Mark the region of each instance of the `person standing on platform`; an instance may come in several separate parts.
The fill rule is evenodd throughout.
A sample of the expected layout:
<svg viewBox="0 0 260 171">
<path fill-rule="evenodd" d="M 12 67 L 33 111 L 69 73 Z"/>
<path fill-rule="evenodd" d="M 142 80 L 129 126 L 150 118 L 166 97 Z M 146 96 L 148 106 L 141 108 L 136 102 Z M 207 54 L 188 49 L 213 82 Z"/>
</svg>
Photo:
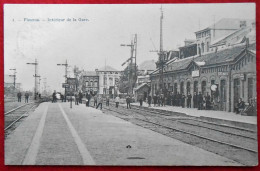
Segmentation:
<svg viewBox="0 0 260 171">
<path fill-rule="evenodd" d="M 185 101 L 186 95 L 185 97 L 184 93 L 182 93 L 181 98 L 181 105 L 183 109 L 185 106 Z"/>
<path fill-rule="evenodd" d="M 151 107 L 151 103 L 152 99 L 151 95 L 148 95 L 148 107 Z"/>
<path fill-rule="evenodd" d="M 119 103 L 120 99 L 119 96 L 116 96 L 115 100 L 116 106 L 117 109 L 119 107 Z"/>
<path fill-rule="evenodd" d="M 109 100 L 109 95 L 107 95 L 106 98 L 106 106 L 109 106 L 109 102 L 110 98 Z"/>
<path fill-rule="evenodd" d="M 129 95 L 126 97 L 127 109 L 131 109 L 131 105 L 130 102 L 131 104 L 131 99 Z"/>
<path fill-rule="evenodd" d="M 18 102 L 21 102 L 21 99 L 22 95 L 20 91 L 17 93 Z"/>
<path fill-rule="evenodd" d="M 79 101 L 79 95 L 76 91 L 74 95 L 75 97 L 75 105 L 78 105 Z"/>
<path fill-rule="evenodd" d="M 153 97 L 154 108 L 156 106 L 157 102 L 157 96 L 155 94 Z"/>
<path fill-rule="evenodd" d="M 161 103 L 161 99 L 162 100 L 160 95 L 158 93 L 157 98 L 158 107 L 160 107 Z"/>
<path fill-rule="evenodd" d="M 212 107 L 210 107 L 211 105 L 211 101 L 210 103 L 211 98 L 208 92 L 207 93 L 206 97 L 205 95 L 206 105 L 206 110 L 208 110 Z"/>
<path fill-rule="evenodd" d="M 144 105 L 143 104 L 143 99 L 141 95 L 139 97 L 140 106 Z"/>
<path fill-rule="evenodd" d="M 94 98 L 94 106 L 97 106 L 97 95 L 95 95 Z"/>
<path fill-rule="evenodd" d="M 193 108 L 198 108 L 198 96 L 196 91 L 194 92 L 193 101 Z"/>
<path fill-rule="evenodd" d="M 203 106 L 203 94 L 202 96 L 201 92 L 199 92 L 198 99 L 198 110 L 202 110 Z"/>
<path fill-rule="evenodd" d="M 89 107 L 91 96 L 89 93 L 86 93 L 86 106 Z"/>
<path fill-rule="evenodd" d="M 166 100 L 166 98 L 164 94 L 162 94 L 161 97 L 161 105 L 164 106 L 165 106 Z"/>
<path fill-rule="evenodd" d="M 61 96 L 61 101 L 64 102 L 64 95 L 63 94 L 59 95 Z"/>
<path fill-rule="evenodd" d="M 52 95 L 52 99 L 53 97 L 52 103 L 55 103 L 56 101 L 56 92 L 55 89 Z"/>
<path fill-rule="evenodd" d="M 97 103 L 98 103 L 96 107 L 97 110 L 99 106 L 100 106 L 101 111 L 102 109 L 103 99 L 102 95 L 99 95 L 97 99 Z"/>
<path fill-rule="evenodd" d="M 191 96 L 190 92 L 188 92 L 187 99 L 187 108 L 191 108 L 191 104 L 192 94 Z"/>
<path fill-rule="evenodd" d="M 79 94 L 79 103 L 82 104 L 82 101 L 83 95 L 81 91 L 80 90 L 78 96 Z"/>
<path fill-rule="evenodd" d="M 25 97 L 25 103 L 28 103 L 29 95 L 29 94 L 26 90 Z"/>
</svg>

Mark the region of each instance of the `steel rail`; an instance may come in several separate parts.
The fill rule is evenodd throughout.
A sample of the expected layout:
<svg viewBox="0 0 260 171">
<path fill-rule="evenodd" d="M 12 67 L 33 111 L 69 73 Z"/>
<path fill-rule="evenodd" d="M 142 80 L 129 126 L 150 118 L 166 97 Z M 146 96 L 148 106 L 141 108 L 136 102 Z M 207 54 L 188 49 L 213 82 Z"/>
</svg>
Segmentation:
<svg viewBox="0 0 260 171">
<path fill-rule="evenodd" d="M 37 105 L 34 105 L 29 109 L 27 111 L 14 121 L 5 128 L 4 127 L 4 131 L 9 130 L 7 129 L 11 128 L 11 126 L 15 124 L 17 122 L 22 118 L 25 117 L 25 116 L 32 108 L 36 106 Z"/>
<path fill-rule="evenodd" d="M 212 122 L 204 121 L 196 119 L 194 119 L 199 117 L 194 117 L 187 115 L 187 119 L 193 120 L 199 122 L 210 124 L 218 126 L 226 127 L 231 128 L 237 129 L 250 132 L 255 133 L 256 133 L 256 131 L 251 129 L 248 129 L 240 127 L 229 125 L 219 124 Z M 171 115 L 163 114 L 160 112 L 152 111 L 148 111 L 150 110 L 144 108 L 140 110 L 143 110 L 141 111 L 146 111 L 151 113 L 155 113 L 166 116 L 173 116 Z M 173 111 L 168 111 L 159 109 L 157 110 L 161 110 L 163 112 L 175 112 Z M 135 110 L 137 108 L 139 108 L 135 106 Z M 186 115 L 185 113 L 182 114 Z M 140 108 L 138 109 L 139 111 L 140 109 Z M 181 112 L 176 112 L 179 113 Z M 152 110 L 154 110 L 153 108 Z"/>
<path fill-rule="evenodd" d="M 27 103 L 19 106 L 3 114 L 6 115 L 10 114 L 10 113 L 15 111 L 20 108 L 33 103 L 35 102 L 29 102 L 31 103 Z"/>
<path fill-rule="evenodd" d="M 178 129 L 163 125 L 153 122 L 137 118 L 134 118 L 134 119 L 149 123 L 151 123 L 155 125 L 159 126 L 172 130 L 183 133 L 197 137 L 207 140 L 221 144 L 227 145 L 233 147 L 255 153 L 258 153 L 258 151 L 251 149 L 236 145 L 228 143 L 221 141 L 216 140 L 214 139 L 199 135 L 189 132 Z M 117 111 L 109 109 L 110 110 L 120 114 L 123 114 Z M 125 115 L 129 116 L 131 115 L 124 114 L 122 115 Z"/>
<path fill-rule="evenodd" d="M 185 124 L 199 127 L 208 129 L 223 133 L 237 136 L 246 138 L 256 140 L 256 138 L 244 135 L 242 135 L 230 132 L 220 130 L 213 128 L 212 128 L 205 126 L 195 124 L 191 123 L 189 123 L 182 121 L 178 120 L 177 122 L 179 122 Z"/>
</svg>

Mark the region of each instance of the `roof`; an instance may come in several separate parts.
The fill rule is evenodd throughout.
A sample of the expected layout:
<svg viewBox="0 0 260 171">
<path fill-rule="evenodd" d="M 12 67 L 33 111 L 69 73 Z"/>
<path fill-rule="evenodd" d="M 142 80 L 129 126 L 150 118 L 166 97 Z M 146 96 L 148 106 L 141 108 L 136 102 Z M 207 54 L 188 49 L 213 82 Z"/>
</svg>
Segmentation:
<svg viewBox="0 0 260 171">
<path fill-rule="evenodd" d="M 96 72 L 97 71 L 84 71 L 83 76 L 98 76 Z"/>
<path fill-rule="evenodd" d="M 166 66 L 165 66 L 164 70 L 165 72 L 178 71 L 182 70 L 187 69 L 188 66 L 194 61 L 195 64 L 199 66 L 205 66 L 214 64 L 218 64 L 220 63 L 233 61 L 237 56 L 245 50 L 245 45 L 240 45 L 242 46 L 230 47 L 230 48 L 219 51 L 216 53 L 212 52 L 214 53 L 207 54 L 200 56 L 195 56 L 182 59 L 177 59 L 177 60 L 170 63 Z M 249 46 L 248 50 L 254 51 L 255 44 L 253 44 Z M 156 70 L 150 75 L 154 74 L 158 74 L 160 70 Z"/>
<path fill-rule="evenodd" d="M 104 66 L 98 69 L 98 71 L 119 71 L 110 66 L 106 65 L 107 66 Z"/>
<path fill-rule="evenodd" d="M 141 88 L 145 86 L 150 86 L 146 83 L 143 83 L 141 84 L 134 89 L 134 91 L 137 91 Z"/>
<path fill-rule="evenodd" d="M 222 29 L 233 30 L 231 29 L 235 30 L 240 29 L 240 21 L 246 21 L 247 26 L 248 25 L 252 23 L 254 21 L 252 20 L 246 19 L 230 18 L 223 18 L 221 19 L 217 22 L 216 23 L 211 25 L 211 26 L 205 28 L 197 31 L 195 33 L 201 32 L 208 29 Z"/>
<path fill-rule="evenodd" d="M 246 28 L 242 28 L 233 32 L 232 33 L 220 38 L 221 39 L 218 39 L 213 42 L 212 43 L 211 47 L 220 45 L 224 44 L 229 40 L 237 39 L 232 43 L 240 43 L 243 39 L 244 37 L 248 37 L 248 36 L 252 31 L 251 32 L 251 27 L 244 27 Z"/>
<path fill-rule="evenodd" d="M 155 70 L 156 69 L 156 65 L 155 60 L 145 60 L 147 61 L 143 61 L 138 67 L 139 70 Z"/>
</svg>

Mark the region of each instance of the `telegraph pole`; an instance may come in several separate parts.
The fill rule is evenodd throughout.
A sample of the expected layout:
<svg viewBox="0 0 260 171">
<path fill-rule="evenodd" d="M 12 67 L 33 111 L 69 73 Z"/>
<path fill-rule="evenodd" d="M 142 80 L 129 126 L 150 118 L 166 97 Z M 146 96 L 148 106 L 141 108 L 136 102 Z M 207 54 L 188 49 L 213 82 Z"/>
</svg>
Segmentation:
<svg viewBox="0 0 260 171">
<path fill-rule="evenodd" d="M 46 78 L 43 78 L 43 82 L 44 88 L 43 86 L 44 91 L 43 89 L 44 95 L 47 95 L 46 88 L 46 83 L 47 85 Z"/>
<path fill-rule="evenodd" d="M 40 75 L 39 77 L 39 86 L 38 91 L 39 89 L 39 94 L 41 94 L 41 86 L 40 85 L 41 79 Z"/>
<path fill-rule="evenodd" d="M 133 78 L 133 58 L 134 60 L 134 73 L 135 71 L 134 75 L 136 78 L 137 74 L 137 67 L 136 63 L 137 47 L 137 34 L 135 34 L 134 40 L 131 41 L 131 44 L 121 44 L 121 46 L 126 46 L 131 48 L 130 58 L 127 59 L 122 65 L 122 66 L 126 64 L 127 63 L 130 63 L 130 65 L 128 64 L 128 70 L 129 82 L 129 86 L 130 84 L 128 92 L 131 94 L 133 94 L 133 82 L 132 84 Z"/>
<path fill-rule="evenodd" d="M 67 83 L 67 79 L 68 69 L 67 71 L 68 66 L 67 59 L 66 62 L 63 64 L 56 64 L 59 66 L 65 66 L 65 83 Z M 65 103 L 66 101 L 66 96 L 67 90 L 66 92 L 67 89 L 65 85 L 65 90 L 64 97 Z"/>
<path fill-rule="evenodd" d="M 35 75 L 32 76 L 35 77 L 35 81 L 34 94 L 34 98 L 36 101 L 37 97 L 37 77 L 39 77 L 37 74 L 37 69 L 38 63 L 36 58 L 34 63 L 27 63 L 27 64 L 36 66 L 35 67 Z"/>
<path fill-rule="evenodd" d="M 14 91 L 16 87 L 16 68 L 12 69 L 9 69 L 14 71 L 13 75 L 9 75 L 10 77 L 14 77 L 14 83 L 13 81 L 14 87 Z"/>
<path fill-rule="evenodd" d="M 163 24 L 163 11 L 161 6 L 161 10 L 160 25 L 160 44 L 159 59 L 159 67 L 161 67 L 160 73 L 160 77 L 159 81 L 161 84 L 160 89 L 161 87 L 162 92 L 164 92 L 164 87 L 165 89 L 164 84 L 163 74 L 164 62 L 164 58 L 163 43 L 163 30 L 162 32 Z"/>
</svg>

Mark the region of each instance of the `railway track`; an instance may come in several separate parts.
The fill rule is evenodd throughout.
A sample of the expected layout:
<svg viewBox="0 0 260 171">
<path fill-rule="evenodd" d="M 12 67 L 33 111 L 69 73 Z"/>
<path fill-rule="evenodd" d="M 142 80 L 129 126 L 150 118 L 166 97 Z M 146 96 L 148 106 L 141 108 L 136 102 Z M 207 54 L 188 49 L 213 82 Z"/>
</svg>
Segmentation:
<svg viewBox="0 0 260 171">
<path fill-rule="evenodd" d="M 147 109 L 140 109 L 140 107 L 134 107 L 130 110 L 127 110 L 123 107 L 116 109 L 112 107 L 105 109 L 118 114 L 119 117 L 123 115 L 121 118 L 129 121 L 135 124 L 155 131 L 166 135 L 167 136 L 180 140 L 189 144 L 197 146 L 204 149 L 224 156 L 245 165 L 250 163 L 250 160 L 244 161 L 242 157 L 246 155 L 253 160 L 257 155 L 257 134 L 255 130 L 253 130 L 237 127 L 227 125 L 217 124 L 212 124 L 209 122 L 201 121 L 196 118 L 183 115 L 179 114 L 175 115 L 173 111 L 171 115 L 169 112 L 158 112 L 150 111 Z M 227 153 L 228 150 L 231 153 Z"/>
<path fill-rule="evenodd" d="M 5 118 L 5 126 L 4 130 L 6 131 L 13 127 L 14 125 L 24 117 L 27 116 L 28 112 L 36 106 L 38 105 L 34 103 L 26 103 L 28 104 L 21 105 L 9 111 L 4 114 Z"/>
</svg>

